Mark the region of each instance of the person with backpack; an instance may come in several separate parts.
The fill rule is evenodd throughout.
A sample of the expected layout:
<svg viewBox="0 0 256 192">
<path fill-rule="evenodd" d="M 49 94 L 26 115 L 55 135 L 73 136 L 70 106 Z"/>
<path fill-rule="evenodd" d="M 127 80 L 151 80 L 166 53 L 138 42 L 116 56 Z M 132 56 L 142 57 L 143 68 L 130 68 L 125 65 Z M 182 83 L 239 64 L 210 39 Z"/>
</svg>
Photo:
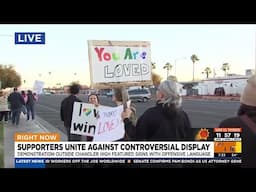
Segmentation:
<svg viewBox="0 0 256 192">
<path fill-rule="evenodd" d="M 250 167 L 256 168 L 256 152 L 255 154 L 256 148 L 256 75 L 252 75 L 248 80 L 240 99 L 240 106 L 238 111 L 237 116 L 228 118 L 224 120 L 220 123 L 218 127 L 221 128 L 242 128 L 242 163 L 241 167 L 252 168 Z"/>
<path fill-rule="evenodd" d="M 132 110 L 128 108 L 122 113 L 122 118 L 124 122 L 126 132 L 131 140 L 140 141 L 185 141 L 191 139 L 191 124 L 188 116 L 181 106 L 181 97 L 177 91 L 176 82 L 171 80 L 164 80 L 159 86 L 157 92 L 157 102 L 155 106 L 150 108 L 144 112 L 137 122 L 135 127 L 130 119 L 129 119 L 132 113 Z"/>
</svg>

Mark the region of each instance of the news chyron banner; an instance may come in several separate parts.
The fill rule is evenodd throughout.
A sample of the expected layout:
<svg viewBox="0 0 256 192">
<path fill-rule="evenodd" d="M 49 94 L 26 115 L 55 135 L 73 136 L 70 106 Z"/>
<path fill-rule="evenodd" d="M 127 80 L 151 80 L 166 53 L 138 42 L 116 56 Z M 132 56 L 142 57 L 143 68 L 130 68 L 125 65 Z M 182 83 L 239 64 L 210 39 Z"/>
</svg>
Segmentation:
<svg viewBox="0 0 256 192">
<path fill-rule="evenodd" d="M 197 130 L 196 139 L 198 141 L 156 142 L 66 142 L 60 141 L 60 135 L 56 133 L 15 133 L 15 168 L 50 168 L 59 167 L 56 165 L 62 165 L 62 167 L 84 167 L 96 164 L 117 164 L 121 167 L 123 163 L 127 166 L 137 164 L 148 164 L 148 168 L 153 164 L 163 164 L 170 167 L 174 164 L 189 164 L 214 165 L 219 164 L 240 166 L 242 162 L 241 156 L 242 152 L 241 128 L 212 128 L 210 129 L 202 128 Z"/>
</svg>

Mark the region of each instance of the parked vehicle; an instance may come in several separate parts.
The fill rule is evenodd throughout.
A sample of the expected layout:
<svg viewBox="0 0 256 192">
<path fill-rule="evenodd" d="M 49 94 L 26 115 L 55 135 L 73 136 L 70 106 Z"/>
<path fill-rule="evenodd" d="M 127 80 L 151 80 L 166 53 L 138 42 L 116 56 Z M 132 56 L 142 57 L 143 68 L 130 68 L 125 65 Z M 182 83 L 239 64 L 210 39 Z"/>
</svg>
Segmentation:
<svg viewBox="0 0 256 192">
<path fill-rule="evenodd" d="M 133 101 L 146 102 L 151 99 L 151 94 L 149 89 L 144 88 L 142 89 L 136 89 L 130 90 L 128 91 L 129 97 L 129 99 Z"/>
<path fill-rule="evenodd" d="M 113 95 L 113 91 L 109 91 L 111 92 L 106 93 L 107 98 L 108 97 L 112 97 Z"/>
</svg>

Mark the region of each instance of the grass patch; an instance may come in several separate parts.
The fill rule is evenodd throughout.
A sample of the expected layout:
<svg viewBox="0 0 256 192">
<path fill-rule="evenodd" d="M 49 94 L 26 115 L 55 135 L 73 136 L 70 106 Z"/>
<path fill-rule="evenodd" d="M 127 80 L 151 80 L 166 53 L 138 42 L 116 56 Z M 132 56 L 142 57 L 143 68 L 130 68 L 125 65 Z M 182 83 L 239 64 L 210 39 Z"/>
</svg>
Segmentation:
<svg viewBox="0 0 256 192">
<path fill-rule="evenodd" d="M 0 122 L 0 168 L 4 168 L 4 129 L 3 122 Z"/>
</svg>

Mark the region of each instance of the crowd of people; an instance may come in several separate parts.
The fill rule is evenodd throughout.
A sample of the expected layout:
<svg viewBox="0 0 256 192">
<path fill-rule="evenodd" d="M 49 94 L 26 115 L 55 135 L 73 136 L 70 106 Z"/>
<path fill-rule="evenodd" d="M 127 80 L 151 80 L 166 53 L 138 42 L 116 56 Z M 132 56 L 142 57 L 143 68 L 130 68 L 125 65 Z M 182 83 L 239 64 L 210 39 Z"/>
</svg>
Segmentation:
<svg viewBox="0 0 256 192">
<path fill-rule="evenodd" d="M 176 83 L 171 80 L 164 81 L 158 86 L 156 98 L 156 105 L 148 109 L 137 119 L 136 114 L 136 110 L 134 105 L 129 106 L 122 112 L 121 116 L 124 123 L 125 130 L 125 134 L 120 141 L 128 140 L 129 141 L 191 141 L 195 140 L 195 134 L 191 125 L 189 117 L 182 107 L 182 99 L 177 90 Z M 242 151 L 243 167 L 256 167 L 256 154 L 253 152 L 256 151 L 256 75 L 254 75 L 249 78 L 246 86 L 242 94 L 240 102 L 240 107 L 236 116 L 225 120 L 220 120 L 220 124 L 215 127 L 233 128 L 237 127 L 242 128 Z M 64 99 L 61 106 L 61 116 L 69 134 L 73 109 L 73 105 L 74 101 L 80 101 L 77 96 L 79 89 L 78 85 L 72 85 L 70 88 L 71 95 Z M 120 87 L 113 90 L 112 102 L 113 101 L 118 105 L 123 104 L 124 93 Z M 89 96 L 88 102 L 98 106 L 100 105 L 99 99 L 97 95 L 94 94 Z M 77 141 L 81 139 L 77 134 L 74 140 L 69 136 L 69 141 Z M 92 137 L 88 137 L 86 141 L 92 141 Z M 76 90 L 74 93 L 74 87 L 76 86 Z"/>
<path fill-rule="evenodd" d="M 125 108 L 121 115 L 122 120 L 124 124 L 125 133 L 119 141 L 192 141 L 196 139 L 190 121 L 189 117 L 182 107 L 182 99 L 177 90 L 176 83 L 171 80 L 165 80 L 157 87 L 156 100 L 155 106 L 149 108 L 138 118 L 136 114 L 136 107 L 133 103 Z M 240 107 L 235 117 L 231 117 L 223 120 L 220 119 L 220 123 L 215 127 L 226 128 L 242 128 L 242 153 L 243 167 L 256 167 L 256 109 L 256 75 L 252 75 L 248 80 L 240 99 Z M 0 121 L 8 123 L 9 119 L 13 125 L 19 125 L 21 112 L 25 114 L 27 120 L 35 120 L 35 104 L 38 100 L 37 95 L 30 90 L 20 92 L 15 87 L 10 95 L 0 90 Z M 77 84 L 70 85 L 70 95 L 65 98 L 61 103 L 60 112 L 61 120 L 64 121 L 64 125 L 67 131 L 68 141 L 93 141 L 93 137 L 89 136 L 84 137 L 80 135 L 70 133 L 73 109 L 74 102 L 82 102 L 82 100 L 77 97 L 81 87 Z M 116 106 L 122 105 L 129 96 L 127 92 L 122 88 L 115 88 L 113 91 L 112 101 L 116 103 Z M 88 98 L 88 102 L 94 105 L 97 109 L 101 104 L 97 94 L 91 94 Z"/>
<path fill-rule="evenodd" d="M 28 89 L 27 93 L 24 91 L 19 92 L 17 88 L 16 87 L 12 90 L 14 91 L 8 95 L 5 91 L 0 91 L 0 121 L 5 121 L 6 124 L 10 119 L 12 123 L 12 124 L 18 126 L 20 121 L 20 116 L 22 112 L 25 115 L 27 120 L 30 120 L 30 115 L 32 120 L 36 119 L 35 118 L 35 104 L 38 100 L 38 97 L 36 93 L 32 93 L 32 91 Z"/>
</svg>

